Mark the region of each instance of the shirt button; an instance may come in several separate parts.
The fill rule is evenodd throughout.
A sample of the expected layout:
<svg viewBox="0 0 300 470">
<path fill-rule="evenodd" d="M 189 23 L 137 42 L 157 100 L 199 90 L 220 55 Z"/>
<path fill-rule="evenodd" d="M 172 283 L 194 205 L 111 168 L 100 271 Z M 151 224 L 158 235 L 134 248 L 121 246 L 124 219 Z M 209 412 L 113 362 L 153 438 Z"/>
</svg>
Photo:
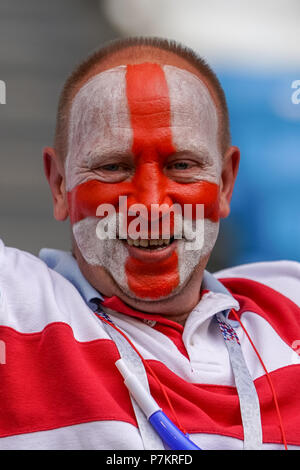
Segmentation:
<svg viewBox="0 0 300 470">
<path fill-rule="evenodd" d="M 156 321 L 152 320 L 150 320 L 144 319 L 143 322 L 148 325 L 148 326 L 153 327 L 156 325 Z"/>
</svg>

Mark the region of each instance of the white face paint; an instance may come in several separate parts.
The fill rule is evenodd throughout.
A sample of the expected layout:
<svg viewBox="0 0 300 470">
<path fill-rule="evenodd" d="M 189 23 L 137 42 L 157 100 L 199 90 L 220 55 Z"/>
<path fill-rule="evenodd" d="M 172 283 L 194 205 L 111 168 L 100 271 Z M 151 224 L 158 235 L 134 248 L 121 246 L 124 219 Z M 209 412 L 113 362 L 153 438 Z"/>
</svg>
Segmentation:
<svg viewBox="0 0 300 470">
<path fill-rule="evenodd" d="M 178 152 L 188 153 L 196 155 L 203 161 L 208 162 L 199 176 L 193 176 L 193 181 L 201 180 L 219 184 L 220 180 L 222 159 L 218 144 L 218 117 L 215 105 L 207 88 L 199 78 L 188 72 L 173 66 L 163 66 L 169 91 L 171 106 L 171 124 L 173 144 Z M 203 258 L 207 257 L 214 247 L 219 231 L 219 222 L 213 222 L 208 219 L 204 219 L 203 229 L 203 244 L 202 249 L 186 250 L 184 240 L 178 244 L 178 249 L 180 284 L 179 288 L 186 283 L 193 271 Z"/>
<path fill-rule="evenodd" d="M 215 105 L 207 88 L 199 78 L 192 74 L 186 71 L 173 66 L 166 65 L 163 68 L 168 86 L 171 105 L 171 121 L 172 137 L 173 143 L 177 151 L 193 155 L 201 161 L 206 163 L 205 167 L 199 176 L 194 176 L 193 181 L 201 180 L 213 182 L 218 184 L 221 172 L 221 164 L 222 160 L 218 144 L 218 118 Z"/>
<path fill-rule="evenodd" d="M 112 156 L 120 155 L 120 157 L 132 155 L 133 132 L 126 92 L 126 66 L 119 66 L 96 75 L 82 86 L 74 98 L 70 113 L 68 149 L 66 160 L 67 190 L 70 191 L 78 186 L 91 180 L 103 182 L 102 177 L 93 170 L 98 166 L 109 164 Z M 169 91 L 171 118 L 170 128 L 174 146 L 184 159 L 186 155 L 201 163 L 199 173 L 193 174 L 187 183 L 203 181 L 219 184 L 221 171 L 221 156 L 218 147 L 218 118 L 215 105 L 205 85 L 193 74 L 173 66 L 164 66 L 163 69 Z M 96 235 L 96 227 L 99 220 L 93 215 L 73 223 L 73 234 L 79 249 L 88 264 L 104 267 L 122 290 L 131 297 L 140 298 L 129 287 L 125 266 L 129 256 L 126 242 L 117 239 L 107 240 L 99 240 Z M 196 267 L 211 251 L 217 238 L 219 223 L 205 218 L 203 226 L 203 245 L 201 249 L 186 250 L 186 239 L 178 240 L 177 248 L 179 284 L 167 297 L 174 295 L 184 286 Z"/>
<path fill-rule="evenodd" d="M 94 266 L 101 266 L 105 268 L 117 284 L 124 292 L 129 293 L 129 289 L 125 269 L 125 264 L 128 257 L 128 251 L 124 242 L 118 239 L 112 239 L 100 240 L 96 235 L 97 226 L 99 219 L 95 217 L 89 217 L 80 221 L 73 225 L 73 232 L 77 245 L 81 252 L 87 263 Z M 115 223 L 113 216 L 109 216 L 113 225 Z M 108 223 L 110 222 L 108 217 Z"/>
<path fill-rule="evenodd" d="M 95 165 L 109 159 L 113 154 L 131 154 L 133 132 L 132 131 L 127 101 L 125 76 L 126 72 L 126 66 L 121 66 L 99 73 L 82 86 L 76 95 L 71 106 L 69 125 L 68 149 L 65 166 L 68 192 L 76 186 L 84 182 L 98 178 L 91 170 Z"/>
<path fill-rule="evenodd" d="M 99 219 L 95 217 L 89 217 L 80 221 L 73 225 L 73 232 L 77 245 L 84 257 L 87 263 L 94 266 L 101 266 L 105 268 L 123 292 L 130 297 L 139 299 L 139 297 L 129 289 L 125 267 L 128 256 L 128 251 L 124 242 L 118 239 L 111 239 L 101 240 L 95 235 Z M 177 240 L 177 247 L 179 274 L 179 285 L 168 297 L 176 295 L 186 283 L 190 277 L 193 271 L 203 258 L 207 256 L 211 251 L 218 235 L 218 224 L 205 219 L 202 226 L 203 234 L 203 245 L 201 249 L 193 250 L 187 250 L 185 246 L 187 242 L 185 238 Z M 113 216 L 107 217 L 107 222 L 114 224 Z M 152 300 L 149 296 L 148 300 Z"/>
</svg>

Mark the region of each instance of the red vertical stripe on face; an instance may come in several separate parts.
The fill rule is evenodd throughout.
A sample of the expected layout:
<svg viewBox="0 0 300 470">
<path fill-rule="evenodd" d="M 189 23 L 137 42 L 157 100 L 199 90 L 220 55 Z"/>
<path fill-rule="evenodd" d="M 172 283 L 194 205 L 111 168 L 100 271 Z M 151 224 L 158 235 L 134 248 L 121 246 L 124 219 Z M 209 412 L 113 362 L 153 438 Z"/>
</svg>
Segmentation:
<svg viewBox="0 0 300 470">
<path fill-rule="evenodd" d="M 132 151 L 135 158 L 134 165 L 134 173 L 133 178 L 114 183 L 103 182 L 97 179 L 97 172 L 92 170 L 87 173 L 86 180 L 72 189 L 68 194 L 71 223 L 74 224 L 88 217 L 95 217 L 98 207 L 102 204 L 112 204 L 118 213 L 119 209 L 119 196 L 127 196 L 127 204 L 129 208 L 133 203 L 143 204 L 148 211 L 148 226 L 150 230 L 151 214 L 151 204 L 166 205 L 179 204 L 184 210 L 184 204 L 192 205 L 192 211 L 190 215 L 184 213 L 185 217 L 196 218 L 196 204 L 204 204 L 204 217 L 216 222 L 219 218 L 219 185 L 202 180 L 187 184 L 180 183 L 169 177 L 165 170 L 168 157 L 176 152 L 172 137 L 170 95 L 165 75 L 161 66 L 157 64 L 145 63 L 134 65 L 128 65 L 126 71 L 126 89 L 130 121 L 133 136 Z M 149 261 L 149 256 L 140 257 L 133 250 L 129 251 L 127 260 L 125 264 L 125 271 L 129 288 L 140 298 L 156 299 L 169 295 L 180 283 L 177 251 L 173 249 L 165 260 Z M 171 216 L 170 230 L 172 234 L 173 224 L 173 217 Z M 126 221 L 130 224 L 131 220 L 129 216 Z M 114 128 L 113 120 L 109 125 Z M 119 145 L 116 137 L 115 145 Z M 188 106 L 185 112 L 190 112 Z M 120 108 L 119 112 L 125 112 Z"/>
<path fill-rule="evenodd" d="M 149 63 L 134 65 L 128 65 L 126 77 L 127 95 L 131 121 L 133 132 L 133 142 L 132 151 L 136 157 L 140 156 L 143 152 L 143 159 L 147 158 L 147 150 L 149 151 L 151 160 L 157 160 L 161 157 L 169 155 L 176 152 L 172 142 L 172 137 L 170 125 L 171 124 L 170 101 L 168 88 L 164 73 L 160 65 Z"/>
<path fill-rule="evenodd" d="M 173 145 L 170 125 L 171 120 L 169 92 L 163 69 L 157 64 L 145 63 L 134 65 L 128 65 L 126 77 L 127 94 L 133 137 L 132 151 L 136 161 L 136 173 L 134 179 L 136 184 L 139 189 L 137 193 L 138 198 L 136 202 L 145 203 L 148 207 L 149 203 L 164 203 L 160 198 L 160 193 L 164 178 L 163 173 L 159 171 L 164 160 L 168 156 L 176 151 Z M 127 261 L 125 266 L 129 288 L 139 297 L 156 299 L 170 294 L 179 283 L 178 262 L 177 254 L 175 250 L 166 261 L 155 264 L 143 262 L 130 256 Z"/>
</svg>

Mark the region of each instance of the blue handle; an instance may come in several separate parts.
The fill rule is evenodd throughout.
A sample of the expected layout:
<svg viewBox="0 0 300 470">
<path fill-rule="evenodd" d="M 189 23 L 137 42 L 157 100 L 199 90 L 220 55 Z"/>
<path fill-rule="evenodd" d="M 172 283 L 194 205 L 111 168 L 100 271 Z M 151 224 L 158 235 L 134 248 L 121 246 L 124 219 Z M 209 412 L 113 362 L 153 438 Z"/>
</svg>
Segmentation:
<svg viewBox="0 0 300 470">
<path fill-rule="evenodd" d="M 195 444 L 173 424 L 167 416 L 160 410 L 155 412 L 149 417 L 149 421 L 166 445 L 172 450 L 202 450 Z"/>
</svg>

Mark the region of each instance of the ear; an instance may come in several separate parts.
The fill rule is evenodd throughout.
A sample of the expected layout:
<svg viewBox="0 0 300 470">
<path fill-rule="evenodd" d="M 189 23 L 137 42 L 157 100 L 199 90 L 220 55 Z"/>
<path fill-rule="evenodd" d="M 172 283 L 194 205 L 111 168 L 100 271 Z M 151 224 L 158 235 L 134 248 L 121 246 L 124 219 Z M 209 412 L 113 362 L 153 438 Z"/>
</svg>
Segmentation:
<svg viewBox="0 0 300 470">
<path fill-rule="evenodd" d="M 55 219 L 61 221 L 65 220 L 68 216 L 68 207 L 66 190 L 65 186 L 65 182 L 64 169 L 54 149 L 50 147 L 46 147 L 43 152 L 44 166 L 45 174 L 49 184 L 52 193 L 53 203 L 53 211 Z"/>
<path fill-rule="evenodd" d="M 239 147 L 231 146 L 227 151 L 224 156 L 220 187 L 220 217 L 225 218 L 229 215 L 230 211 L 230 203 L 234 186 L 235 181 L 238 171 L 239 164 L 240 158 L 240 152 L 238 148 Z"/>
</svg>

